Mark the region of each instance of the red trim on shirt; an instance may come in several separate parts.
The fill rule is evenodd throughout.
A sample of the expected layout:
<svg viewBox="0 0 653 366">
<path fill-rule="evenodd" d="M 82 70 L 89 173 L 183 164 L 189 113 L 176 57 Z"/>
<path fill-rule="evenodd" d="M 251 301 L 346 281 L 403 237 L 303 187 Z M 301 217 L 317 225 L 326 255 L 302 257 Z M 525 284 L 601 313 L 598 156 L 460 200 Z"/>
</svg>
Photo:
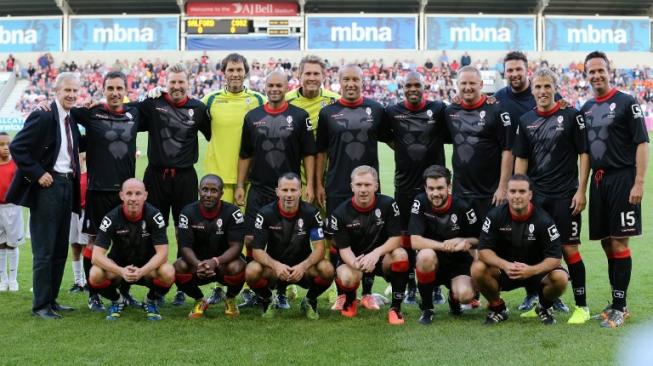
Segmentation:
<svg viewBox="0 0 653 366">
<path fill-rule="evenodd" d="M 104 103 L 103 106 L 106 111 L 111 114 L 116 115 L 120 115 L 124 114 L 125 110 L 124 111 L 124 106 L 120 106 L 122 107 L 117 111 L 113 111 L 108 104 Z"/>
<path fill-rule="evenodd" d="M 133 223 L 133 222 L 137 222 L 141 220 L 143 215 L 143 210 L 139 213 L 137 217 L 132 219 L 129 215 L 128 212 L 126 204 L 123 203 L 122 207 L 122 211 L 125 218 L 129 221 Z"/>
<path fill-rule="evenodd" d="M 561 107 L 559 102 L 556 102 L 554 106 L 551 110 L 547 111 L 543 111 L 538 108 L 536 108 L 536 113 L 541 117 L 549 117 L 559 111 Z"/>
<path fill-rule="evenodd" d="M 276 115 L 280 114 L 284 112 L 288 109 L 289 105 L 285 100 L 282 105 L 278 108 L 274 108 L 270 107 L 269 102 L 264 104 L 263 106 L 265 111 L 269 114 Z"/>
<path fill-rule="evenodd" d="M 291 219 L 295 217 L 296 217 L 299 212 L 299 205 L 297 208 L 294 212 L 289 212 L 284 210 L 281 204 L 281 202 L 279 199 L 277 202 L 277 207 L 278 205 L 279 212 L 284 218 Z"/>
<path fill-rule="evenodd" d="M 371 211 L 375 208 L 376 202 L 376 195 L 371 203 L 367 208 L 364 208 L 357 204 L 354 197 L 351 198 L 352 205 L 355 210 L 361 213 L 367 213 Z"/>
<path fill-rule="evenodd" d="M 616 88 L 612 88 L 605 96 L 601 97 L 595 97 L 595 101 L 598 103 L 602 103 L 606 101 L 615 95 L 618 91 Z"/>
<path fill-rule="evenodd" d="M 214 209 L 209 211 L 204 208 L 200 202 L 199 208 L 201 216 L 206 219 L 211 220 L 215 219 L 219 214 L 221 209 L 221 200 Z"/>
<path fill-rule="evenodd" d="M 461 105 L 464 109 L 469 110 L 473 110 L 478 108 L 483 105 L 486 101 L 487 100 L 487 96 L 485 95 L 481 95 L 481 97 L 479 101 L 471 105 L 466 103 L 463 101 L 461 101 Z"/>
<path fill-rule="evenodd" d="M 509 208 L 510 215 L 512 219 L 513 220 L 519 222 L 523 222 L 527 220 L 532 216 L 534 209 L 534 208 L 533 204 L 529 202 L 529 204 L 528 209 L 526 213 L 522 215 L 517 215 L 513 210 Z"/>
<path fill-rule="evenodd" d="M 438 208 L 434 207 L 433 206 L 432 211 L 438 214 L 446 213 L 451 208 L 452 202 L 452 195 L 449 195 L 445 204 L 442 208 Z"/>
<path fill-rule="evenodd" d="M 352 102 L 350 102 L 341 97 L 338 101 L 338 102 L 343 105 L 343 106 L 352 108 L 357 107 L 363 104 L 364 100 L 364 99 L 361 95 L 356 101 Z"/>
<path fill-rule="evenodd" d="M 189 98 L 188 96 L 185 96 L 183 100 L 177 103 L 173 101 L 169 94 L 165 93 L 164 92 L 163 96 L 166 101 L 170 104 L 178 108 L 183 106 L 188 102 Z"/>
<path fill-rule="evenodd" d="M 404 106 L 409 110 L 414 112 L 422 110 L 425 106 L 427 102 L 425 99 L 422 99 L 417 106 L 409 102 L 407 101 L 409 100 L 404 100 Z"/>
</svg>

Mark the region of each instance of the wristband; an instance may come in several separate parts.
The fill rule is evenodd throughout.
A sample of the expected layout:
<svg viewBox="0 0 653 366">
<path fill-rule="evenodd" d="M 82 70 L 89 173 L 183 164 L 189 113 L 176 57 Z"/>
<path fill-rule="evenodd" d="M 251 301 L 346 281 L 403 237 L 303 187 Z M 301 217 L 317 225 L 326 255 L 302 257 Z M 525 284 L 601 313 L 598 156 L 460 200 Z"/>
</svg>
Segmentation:
<svg viewBox="0 0 653 366">
<path fill-rule="evenodd" d="M 218 258 L 219 257 L 213 257 L 212 259 L 215 261 L 216 265 L 217 268 L 220 264 L 220 262 Z"/>
</svg>

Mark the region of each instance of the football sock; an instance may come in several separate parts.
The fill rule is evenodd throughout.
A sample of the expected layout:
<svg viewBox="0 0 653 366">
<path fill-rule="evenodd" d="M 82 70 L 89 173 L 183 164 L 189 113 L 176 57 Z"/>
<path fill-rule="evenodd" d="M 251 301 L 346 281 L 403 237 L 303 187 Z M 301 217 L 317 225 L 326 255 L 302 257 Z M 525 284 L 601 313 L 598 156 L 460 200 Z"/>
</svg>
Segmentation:
<svg viewBox="0 0 653 366">
<path fill-rule="evenodd" d="M 630 280 L 632 268 L 632 261 L 630 249 L 626 248 L 625 250 L 614 254 L 613 278 L 614 282 L 613 286 L 612 297 L 613 302 L 612 307 L 613 309 L 623 311 L 626 306 L 627 291 Z"/>
<path fill-rule="evenodd" d="M 83 269 L 85 277 L 85 278 L 89 278 L 90 268 L 91 270 L 92 264 L 92 250 L 87 246 L 86 246 L 83 251 L 82 260 Z M 98 293 L 94 287 L 89 285 L 88 288 L 89 293 L 89 297 L 91 297 Z"/>
<path fill-rule="evenodd" d="M 226 295 L 227 298 L 235 298 L 241 291 L 245 283 L 245 271 L 235 275 L 223 275 L 224 282 L 227 286 L 227 290 Z"/>
<path fill-rule="evenodd" d="M 372 293 L 372 288 L 374 283 L 374 279 L 375 275 L 372 273 L 365 273 L 363 274 L 362 285 L 362 295 L 368 295 Z"/>
<path fill-rule="evenodd" d="M 314 278 L 312 283 L 307 292 L 306 297 L 309 301 L 315 300 L 330 287 L 331 281 L 326 280 L 318 276 Z"/>
<path fill-rule="evenodd" d="M 147 300 L 153 300 L 159 298 L 163 298 L 169 291 L 172 285 L 173 284 L 168 284 L 163 283 L 160 279 L 156 278 L 151 281 L 151 284 L 148 286 L 150 290 L 147 295 Z"/>
<path fill-rule="evenodd" d="M 427 272 L 422 272 L 416 269 L 415 271 L 418 283 L 417 286 L 420 294 L 421 300 L 420 309 L 424 310 L 433 309 L 433 292 L 435 285 L 436 273 L 435 271 Z"/>
<path fill-rule="evenodd" d="M 72 261 L 73 276 L 74 278 L 74 284 L 81 285 L 79 286 L 84 286 L 85 284 L 84 274 L 83 269 L 82 260 L 78 260 L 76 261 Z"/>
<path fill-rule="evenodd" d="M 586 293 L 585 289 L 586 283 L 586 273 L 584 263 L 580 254 L 580 252 L 576 252 L 575 254 L 569 257 L 565 256 L 565 260 L 567 264 L 570 276 L 572 282 L 572 286 L 575 302 L 578 307 L 587 307 L 586 298 Z"/>
<path fill-rule="evenodd" d="M 19 253 L 19 248 L 14 248 L 12 249 L 6 249 L 7 253 L 7 258 L 8 280 L 11 282 L 16 282 L 17 278 L 18 267 Z"/>
<path fill-rule="evenodd" d="M 391 269 L 392 275 L 391 279 L 392 291 L 392 307 L 398 310 L 400 309 L 405 294 L 406 286 L 408 279 L 408 271 L 410 266 L 408 260 L 402 260 L 391 263 Z"/>
<path fill-rule="evenodd" d="M 339 279 L 336 279 L 336 284 L 338 288 L 340 291 L 340 293 L 345 294 L 346 298 L 345 305 L 344 309 L 345 308 L 356 300 L 356 291 L 359 286 L 360 283 L 357 283 L 351 286 L 347 286 L 342 283 Z"/>
<path fill-rule="evenodd" d="M 5 283 L 9 282 L 8 281 L 8 276 L 6 262 L 7 253 L 7 249 L 2 248 L 4 249 L 0 249 L 0 282 Z"/>
<path fill-rule="evenodd" d="M 550 308 L 553 304 L 554 300 L 550 300 L 545 297 L 544 294 L 543 289 L 544 291 L 544 285 L 540 285 L 538 292 L 539 303 L 541 307 L 546 309 Z"/>
<path fill-rule="evenodd" d="M 117 290 L 118 285 L 109 280 L 104 280 L 103 282 L 98 284 L 94 284 L 89 282 L 89 288 L 94 289 L 94 293 L 97 293 L 113 302 L 117 302 L 121 296 Z"/>
<path fill-rule="evenodd" d="M 193 275 L 189 273 L 177 273 L 175 276 L 177 288 L 182 291 L 189 296 L 196 300 L 199 300 L 203 298 L 203 294 L 197 283 Z"/>
</svg>

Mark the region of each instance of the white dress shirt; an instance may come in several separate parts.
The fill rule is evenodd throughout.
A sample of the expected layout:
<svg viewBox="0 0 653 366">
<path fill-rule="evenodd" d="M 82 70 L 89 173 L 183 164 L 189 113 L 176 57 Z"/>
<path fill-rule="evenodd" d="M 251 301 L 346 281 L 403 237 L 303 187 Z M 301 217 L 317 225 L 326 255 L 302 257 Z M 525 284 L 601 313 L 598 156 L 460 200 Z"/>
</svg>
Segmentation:
<svg viewBox="0 0 653 366">
<path fill-rule="evenodd" d="M 61 139 L 61 143 L 57 158 L 54 167 L 54 171 L 60 173 L 72 173 L 73 171 L 71 163 L 73 158 L 68 152 L 68 142 L 66 129 L 65 122 L 65 118 L 69 115 L 70 111 L 65 111 L 61 105 L 58 100 L 55 100 L 58 112 L 59 118 L 59 126 Z M 71 137 L 72 135 L 72 129 L 71 131 Z"/>
</svg>

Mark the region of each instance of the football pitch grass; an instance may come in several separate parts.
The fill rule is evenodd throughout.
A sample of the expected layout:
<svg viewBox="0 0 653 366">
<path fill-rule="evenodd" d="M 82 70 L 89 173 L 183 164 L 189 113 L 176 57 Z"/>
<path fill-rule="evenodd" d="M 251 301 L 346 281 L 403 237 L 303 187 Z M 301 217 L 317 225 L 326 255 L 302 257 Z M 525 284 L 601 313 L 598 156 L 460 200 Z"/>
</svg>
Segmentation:
<svg viewBox="0 0 653 366">
<path fill-rule="evenodd" d="M 536 319 L 520 319 L 516 307 L 524 297 L 523 289 L 503 294 L 510 310 L 510 320 L 493 328 L 482 325 L 486 312 L 485 305 L 458 318 L 450 317 L 447 304 L 434 307 L 436 314 L 432 326 L 422 326 L 417 321 L 421 310 L 416 306 L 403 306 L 407 324 L 399 327 L 387 325 L 387 307 L 378 312 L 360 310 L 356 318 L 348 319 L 330 311 L 326 298 L 319 301 L 320 321 L 308 321 L 298 309 L 303 290 L 290 310 L 277 312 L 275 319 L 262 319 L 260 309 L 245 309 L 235 320 L 224 317 L 222 303 L 209 308 L 203 319 L 190 320 L 185 317 L 192 307 L 192 299 L 181 307 L 170 306 L 171 294 L 161 309 L 162 321 L 149 323 L 140 309 L 127 308 L 121 319 L 113 322 L 105 321 L 104 314 L 90 312 L 86 306 L 86 295 L 66 293 L 72 282 L 71 265 L 67 264 L 59 302 L 77 308 L 62 320 L 52 321 L 38 320 L 30 316 L 31 298 L 31 254 L 29 241 L 21 247 L 19 274 L 20 291 L 16 293 L 0 293 L 0 365 L 60 364 L 72 365 L 127 364 L 135 363 L 163 365 L 194 364 L 248 365 L 252 364 L 325 365 L 355 364 L 368 365 L 473 365 L 486 364 L 509 365 L 601 365 L 618 364 L 618 349 L 635 327 L 651 318 L 653 287 L 653 256 L 649 241 L 653 225 L 653 177 L 649 172 L 643 206 L 644 235 L 631 241 L 633 256 L 633 270 L 628 300 L 631 317 L 621 329 L 602 329 L 594 319 L 579 327 L 566 324 L 567 314 L 556 313 L 557 325 L 546 327 Z M 588 242 L 585 211 L 581 252 L 586 263 L 588 303 L 593 314 L 601 310 L 610 298 L 606 260 L 598 242 Z M 382 188 L 385 194 L 392 194 L 393 164 L 392 152 L 383 145 L 380 150 Z M 147 161 L 144 155 L 137 162 L 137 177 L 141 178 Z M 373 291 L 383 293 L 387 283 L 377 277 Z M 176 249 L 173 230 L 169 228 L 171 261 Z M 139 299 L 143 298 L 146 290 L 136 285 L 131 291 Z M 206 145 L 202 136 L 198 176 L 202 173 L 202 159 Z M 571 307 L 573 297 L 569 286 L 562 299 Z M 146 135 L 139 135 L 139 148 L 146 155 Z M 205 295 L 210 295 L 210 286 L 203 286 Z"/>
</svg>

